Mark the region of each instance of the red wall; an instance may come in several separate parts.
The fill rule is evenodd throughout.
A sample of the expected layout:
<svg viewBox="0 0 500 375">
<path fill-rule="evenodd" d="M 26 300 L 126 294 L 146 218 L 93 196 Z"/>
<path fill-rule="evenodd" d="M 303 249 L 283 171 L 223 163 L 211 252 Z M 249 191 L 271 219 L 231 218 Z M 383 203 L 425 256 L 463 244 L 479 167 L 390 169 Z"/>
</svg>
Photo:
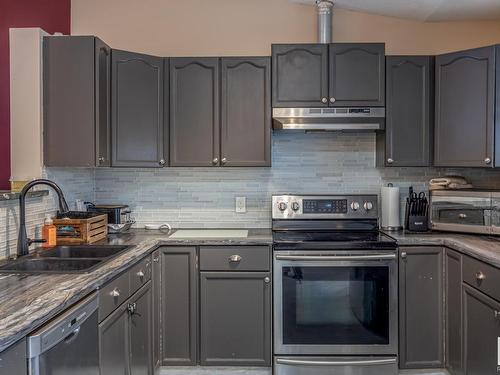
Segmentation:
<svg viewBox="0 0 500 375">
<path fill-rule="evenodd" d="M 0 0 L 0 189 L 10 189 L 9 179 L 10 177 L 10 120 L 9 97 L 9 28 L 18 27 L 39 27 L 50 33 L 59 32 L 66 34 L 70 34 L 70 12 L 71 0 Z"/>
</svg>

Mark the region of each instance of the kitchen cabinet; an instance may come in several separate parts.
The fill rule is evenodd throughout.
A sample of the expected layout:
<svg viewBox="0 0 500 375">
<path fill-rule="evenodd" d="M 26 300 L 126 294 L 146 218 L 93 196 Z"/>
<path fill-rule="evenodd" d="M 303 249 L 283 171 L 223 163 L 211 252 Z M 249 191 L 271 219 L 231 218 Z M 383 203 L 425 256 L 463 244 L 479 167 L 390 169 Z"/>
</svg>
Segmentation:
<svg viewBox="0 0 500 375">
<path fill-rule="evenodd" d="M 334 43 L 329 45 L 321 44 L 276 44 L 272 46 L 273 80 L 273 107 L 321 107 L 381 106 L 385 106 L 385 45 L 381 43 Z"/>
<path fill-rule="evenodd" d="M 197 249 L 193 247 L 160 247 L 161 275 L 161 288 L 160 295 L 161 305 L 162 365 L 196 365 L 198 360 L 198 282 Z"/>
<path fill-rule="evenodd" d="M 27 362 L 27 350 L 26 339 L 22 339 L 4 351 L 0 353 L 0 374 L 17 375 L 25 375 L 28 373 Z"/>
<path fill-rule="evenodd" d="M 94 36 L 48 36 L 43 38 L 43 133 L 44 165 L 52 167 L 89 167 L 110 165 L 110 92 L 111 50 L 104 42 Z"/>
<path fill-rule="evenodd" d="M 270 279 L 272 275 L 268 272 L 201 272 L 200 281 L 201 286 L 200 321 L 201 325 L 200 340 L 200 365 L 231 366 L 239 365 L 248 366 L 270 366 L 271 348 L 271 286 Z"/>
<path fill-rule="evenodd" d="M 444 321 L 443 304 L 443 247 L 428 247 L 400 247 L 399 276 L 400 356 L 400 368 L 439 368 L 444 366 L 444 354 L 443 325 Z"/>
<path fill-rule="evenodd" d="M 465 284 L 463 288 L 464 308 L 464 343 L 465 365 L 465 374 L 470 375 L 494 374 L 498 372 L 498 356 L 500 329 L 500 302 L 496 301 L 477 290 L 476 290 Z"/>
<path fill-rule="evenodd" d="M 99 325 L 99 346 L 100 368 L 101 374 L 112 375 L 118 375 L 129 374 L 130 363 L 129 350 L 129 343 L 130 339 L 128 325 L 129 313 L 127 303 L 120 306 Z"/>
<path fill-rule="evenodd" d="M 269 57 L 229 57 L 221 59 L 221 135 L 220 145 L 221 149 L 220 162 L 222 166 L 271 166 L 271 85 L 270 81 L 271 75 L 271 65 Z"/>
<path fill-rule="evenodd" d="M 363 106 L 377 107 L 385 105 L 385 43 L 334 43 L 329 45 L 329 101 L 331 106 L 340 107 Z"/>
<path fill-rule="evenodd" d="M 462 326 L 462 255 L 450 249 L 446 249 L 445 258 L 445 325 L 446 339 L 445 343 L 446 353 L 446 367 L 451 375 L 463 375 L 462 345 L 463 341 Z"/>
<path fill-rule="evenodd" d="M 119 167 L 162 167 L 168 163 L 168 122 L 164 122 L 164 85 L 169 83 L 164 80 L 164 58 L 118 50 L 112 50 L 112 166 Z"/>
<path fill-rule="evenodd" d="M 431 165 L 433 145 L 434 101 L 433 91 L 434 75 L 434 57 L 428 56 L 388 56 L 386 60 L 386 131 L 377 133 L 377 165 L 389 167 L 426 167 Z"/>
<path fill-rule="evenodd" d="M 153 260 L 152 267 L 152 308 L 153 310 L 152 315 L 153 355 L 153 368 L 156 370 L 161 364 L 161 322 L 160 318 L 161 310 L 161 273 L 160 250 L 158 249 L 153 252 L 152 259 Z"/>
<path fill-rule="evenodd" d="M 153 375 L 152 338 L 152 289 L 150 284 L 140 289 L 130 300 L 128 304 L 130 337 L 130 374 L 135 375 Z"/>
<path fill-rule="evenodd" d="M 170 58 L 170 166 L 209 166 L 218 165 L 220 152 L 219 119 L 220 112 L 219 105 L 219 79 L 220 73 L 219 58 Z"/>
<path fill-rule="evenodd" d="M 435 122 L 435 148 L 434 165 L 439 166 L 462 167 L 493 167 L 494 163 L 495 91 L 495 51 L 497 47 L 492 46 L 440 55 L 436 57 L 436 88 L 435 103 L 436 107 Z"/>
</svg>

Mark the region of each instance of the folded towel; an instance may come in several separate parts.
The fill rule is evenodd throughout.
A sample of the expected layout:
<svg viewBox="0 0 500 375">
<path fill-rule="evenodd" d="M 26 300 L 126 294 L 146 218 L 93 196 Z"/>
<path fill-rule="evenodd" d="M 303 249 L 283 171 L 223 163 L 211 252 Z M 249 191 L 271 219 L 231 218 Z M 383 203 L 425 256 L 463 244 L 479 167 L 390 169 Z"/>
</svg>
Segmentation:
<svg viewBox="0 0 500 375">
<path fill-rule="evenodd" d="M 466 179 L 460 176 L 447 176 L 431 179 L 429 183 L 429 190 L 434 190 L 455 189 L 469 189 L 473 187 L 472 184 L 468 183 Z"/>
</svg>

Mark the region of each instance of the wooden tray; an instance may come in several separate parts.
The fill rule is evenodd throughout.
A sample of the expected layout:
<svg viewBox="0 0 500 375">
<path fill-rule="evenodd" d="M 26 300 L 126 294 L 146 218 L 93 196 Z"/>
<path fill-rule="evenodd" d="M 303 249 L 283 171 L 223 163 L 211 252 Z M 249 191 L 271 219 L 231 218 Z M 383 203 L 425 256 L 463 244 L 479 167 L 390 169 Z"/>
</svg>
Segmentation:
<svg viewBox="0 0 500 375">
<path fill-rule="evenodd" d="M 67 245 L 90 244 L 106 238 L 108 234 L 108 218 L 106 214 L 100 215 L 74 212 L 74 213 L 70 212 L 67 216 L 70 218 L 58 218 L 53 220 L 57 230 L 57 245 Z"/>
</svg>

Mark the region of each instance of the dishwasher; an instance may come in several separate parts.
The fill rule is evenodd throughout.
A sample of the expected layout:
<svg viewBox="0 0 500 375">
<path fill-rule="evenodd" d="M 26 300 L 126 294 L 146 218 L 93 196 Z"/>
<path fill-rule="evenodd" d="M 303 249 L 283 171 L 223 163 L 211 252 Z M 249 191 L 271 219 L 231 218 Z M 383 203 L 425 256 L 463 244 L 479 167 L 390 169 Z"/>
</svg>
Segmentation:
<svg viewBox="0 0 500 375">
<path fill-rule="evenodd" d="M 98 307 L 97 292 L 89 296 L 28 336 L 28 347 L 27 351 L 29 363 L 29 375 L 99 375 L 98 325 Z"/>
</svg>

